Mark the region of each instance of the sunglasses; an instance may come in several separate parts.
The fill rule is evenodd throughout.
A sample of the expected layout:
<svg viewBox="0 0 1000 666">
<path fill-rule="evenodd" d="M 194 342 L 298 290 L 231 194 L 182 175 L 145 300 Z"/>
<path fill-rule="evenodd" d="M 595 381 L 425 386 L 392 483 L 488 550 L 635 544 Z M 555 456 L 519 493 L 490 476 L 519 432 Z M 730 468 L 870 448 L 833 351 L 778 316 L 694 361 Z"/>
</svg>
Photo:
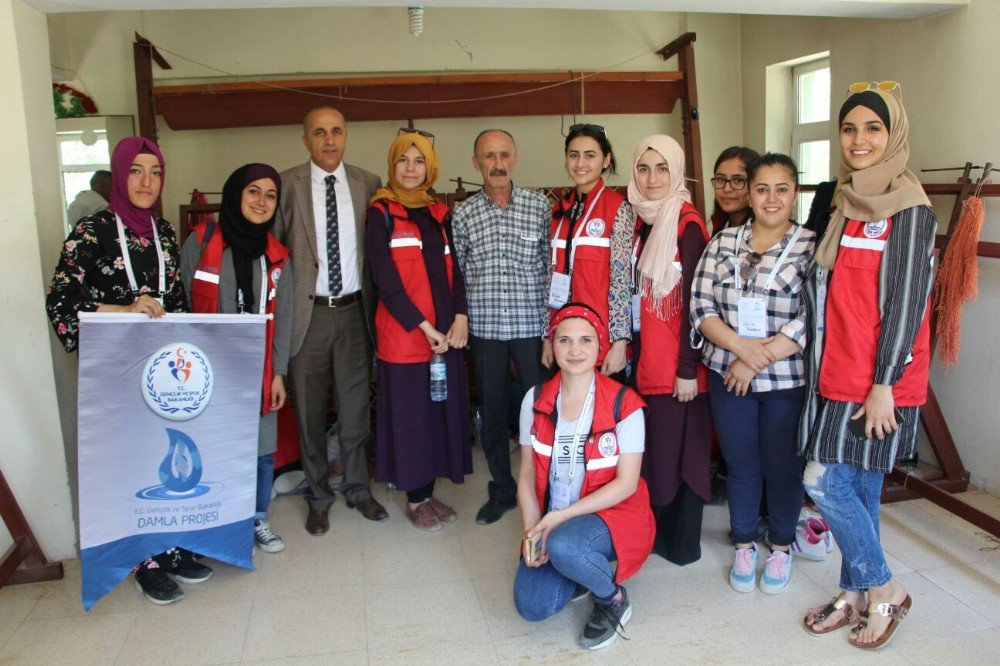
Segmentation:
<svg viewBox="0 0 1000 666">
<path fill-rule="evenodd" d="M 426 138 L 430 141 L 433 148 L 435 139 L 435 135 L 431 133 L 426 131 L 413 128 L 407 128 L 403 127 L 398 129 L 397 136 L 414 133 Z"/>
<path fill-rule="evenodd" d="M 711 177 L 710 181 L 714 188 L 715 189 L 720 190 L 724 189 L 727 184 L 735 191 L 743 190 L 747 185 L 748 179 L 744 177 L 735 177 L 727 179 L 719 176 Z"/>
<path fill-rule="evenodd" d="M 599 125 L 593 124 L 582 123 L 578 124 L 574 124 L 570 126 L 569 131 L 571 133 L 587 130 L 595 131 L 606 135 L 606 131 L 604 127 Z"/>
<path fill-rule="evenodd" d="M 862 81 L 851 84 L 848 89 L 848 94 L 854 94 L 872 90 L 877 90 L 886 93 L 891 92 L 900 88 L 900 84 L 896 81 L 886 80 L 887 81 L 870 82 Z"/>
<path fill-rule="evenodd" d="M 739 271 L 740 278 L 745 281 L 748 282 L 752 281 L 757 275 L 757 267 L 761 262 L 763 257 L 761 253 L 757 252 L 751 252 L 746 255 L 743 263 L 741 265 Z"/>
</svg>

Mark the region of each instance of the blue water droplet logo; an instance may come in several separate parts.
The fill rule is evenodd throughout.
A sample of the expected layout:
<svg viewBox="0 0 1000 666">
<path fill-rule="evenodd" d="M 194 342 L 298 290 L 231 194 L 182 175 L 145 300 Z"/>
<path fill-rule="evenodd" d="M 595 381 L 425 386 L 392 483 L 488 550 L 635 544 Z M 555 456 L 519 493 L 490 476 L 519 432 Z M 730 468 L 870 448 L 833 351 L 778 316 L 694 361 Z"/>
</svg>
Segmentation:
<svg viewBox="0 0 1000 666">
<path fill-rule="evenodd" d="M 200 453 L 194 441 L 186 434 L 178 430 L 166 428 L 169 438 L 169 446 L 168 451 L 159 468 L 159 477 L 162 484 L 169 490 L 180 493 L 186 492 L 198 485 L 202 475 L 202 462 Z"/>
</svg>

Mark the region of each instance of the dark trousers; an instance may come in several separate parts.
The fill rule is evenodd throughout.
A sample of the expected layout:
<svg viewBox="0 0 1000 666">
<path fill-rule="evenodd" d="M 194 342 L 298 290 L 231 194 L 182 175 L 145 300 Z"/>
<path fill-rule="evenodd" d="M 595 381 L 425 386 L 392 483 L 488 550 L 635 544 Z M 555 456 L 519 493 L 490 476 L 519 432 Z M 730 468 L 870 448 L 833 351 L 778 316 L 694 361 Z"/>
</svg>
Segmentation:
<svg viewBox="0 0 1000 666">
<path fill-rule="evenodd" d="M 516 339 L 507 341 L 489 340 L 471 336 L 470 344 L 482 418 L 482 438 L 484 451 L 492 479 L 489 484 L 489 499 L 509 505 L 516 504 L 516 484 L 511 472 L 507 418 L 509 401 L 520 402 L 527 391 L 541 381 L 541 337 Z M 512 359 L 517 375 L 516 394 L 512 396 L 508 382 L 508 366 Z"/>
<path fill-rule="evenodd" d="M 728 466 L 727 489 L 733 540 L 738 543 L 751 543 L 757 535 L 756 529 L 765 482 L 769 515 L 769 541 L 776 545 L 790 545 L 795 539 L 797 522 L 804 497 L 802 478 L 803 460 L 797 453 L 797 427 L 805 396 L 806 387 L 800 387 L 738 396 L 726 390 L 723 378 L 717 372 L 710 372 L 710 398 L 713 416 L 722 451 Z"/>
<path fill-rule="evenodd" d="M 683 566 L 699 560 L 701 556 L 700 542 L 702 523 L 704 500 L 691 490 L 686 484 L 682 483 L 673 501 L 666 506 L 652 506 L 657 526 L 653 552 L 675 564 Z"/>
<path fill-rule="evenodd" d="M 407 491 L 407 499 L 410 504 L 417 504 L 432 498 L 436 480 L 432 480 L 430 483 L 422 487 L 413 490 Z"/>
</svg>

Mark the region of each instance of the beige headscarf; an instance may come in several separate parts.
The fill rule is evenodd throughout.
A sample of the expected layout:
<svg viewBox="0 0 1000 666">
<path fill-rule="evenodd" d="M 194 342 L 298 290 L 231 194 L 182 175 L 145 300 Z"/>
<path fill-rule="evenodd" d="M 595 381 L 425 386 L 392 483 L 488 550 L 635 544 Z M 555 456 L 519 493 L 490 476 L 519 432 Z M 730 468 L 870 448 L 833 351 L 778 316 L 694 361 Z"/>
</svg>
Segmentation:
<svg viewBox="0 0 1000 666">
<path fill-rule="evenodd" d="M 388 185 L 380 188 L 370 200 L 370 205 L 381 199 L 386 199 L 398 202 L 408 209 L 425 207 L 435 202 L 434 197 L 427 191 L 434 185 L 439 173 L 438 156 L 431 142 L 423 136 L 413 132 L 407 132 L 397 136 L 391 144 L 388 155 Z M 424 183 L 415 188 L 409 189 L 403 187 L 395 177 L 396 164 L 402 156 L 411 146 L 415 146 L 424 157 L 426 168 L 426 177 Z"/>
<path fill-rule="evenodd" d="M 920 205 L 931 205 L 918 179 L 907 167 L 909 155 L 908 139 L 908 118 L 900 100 L 894 94 L 874 90 L 884 100 L 889 112 L 889 138 L 884 154 L 877 163 L 862 170 L 852 170 L 842 158 L 838 178 L 838 194 L 834 201 L 836 207 L 824 236 L 816 252 L 816 260 L 827 269 L 832 268 L 836 260 L 846 219 L 865 221 L 876 221 L 888 218 L 901 210 Z"/>
<path fill-rule="evenodd" d="M 691 201 L 691 195 L 685 184 L 685 152 L 674 139 L 665 135 L 651 135 L 641 140 L 634 149 L 631 174 L 628 186 L 628 199 L 644 222 L 652 227 L 637 265 L 639 272 L 639 290 L 642 295 L 650 297 L 655 315 L 660 319 L 669 319 L 675 316 L 681 305 L 680 273 L 673 264 L 676 253 L 678 220 L 682 204 Z M 637 180 L 637 165 L 644 152 L 650 149 L 658 153 L 667 161 L 670 178 L 669 191 L 663 199 L 650 200 L 639 186 Z"/>
</svg>

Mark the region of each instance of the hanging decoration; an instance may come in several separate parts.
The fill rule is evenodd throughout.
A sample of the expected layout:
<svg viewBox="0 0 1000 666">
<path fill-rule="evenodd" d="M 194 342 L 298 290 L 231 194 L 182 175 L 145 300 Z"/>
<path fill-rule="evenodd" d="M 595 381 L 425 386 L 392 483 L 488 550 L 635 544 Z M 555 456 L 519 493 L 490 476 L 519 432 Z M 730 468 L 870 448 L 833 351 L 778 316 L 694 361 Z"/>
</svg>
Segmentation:
<svg viewBox="0 0 1000 666">
<path fill-rule="evenodd" d="M 56 118 L 69 118 L 97 114 L 98 110 L 94 101 L 87 95 L 66 84 L 58 83 L 53 83 L 53 103 Z"/>
</svg>

